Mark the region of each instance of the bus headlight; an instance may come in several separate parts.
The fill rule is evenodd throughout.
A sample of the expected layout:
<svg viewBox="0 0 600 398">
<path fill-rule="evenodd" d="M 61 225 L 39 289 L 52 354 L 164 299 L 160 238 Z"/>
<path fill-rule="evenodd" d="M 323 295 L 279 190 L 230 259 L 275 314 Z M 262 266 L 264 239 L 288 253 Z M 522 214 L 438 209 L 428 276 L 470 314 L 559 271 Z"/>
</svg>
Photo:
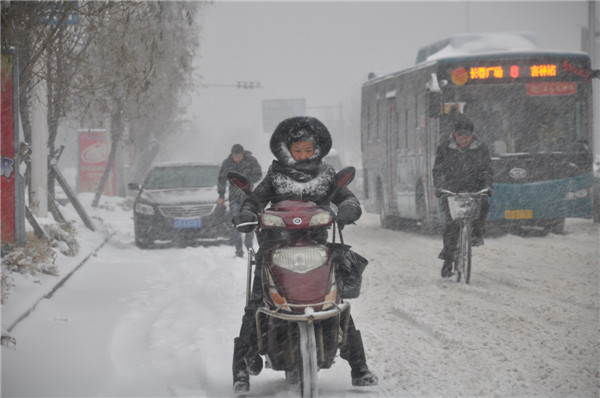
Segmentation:
<svg viewBox="0 0 600 398">
<path fill-rule="evenodd" d="M 567 192 L 563 198 L 563 200 L 571 200 L 583 198 L 590 196 L 590 189 L 589 187 L 587 188 L 581 189 L 574 191 Z"/>
<path fill-rule="evenodd" d="M 331 222 L 332 218 L 330 213 L 325 211 L 323 211 L 312 216 L 310 222 L 309 221 L 309 226 L 316 226 L 327 225 Z"/>
<path fill-rule="evenodd" d="M 286 226 L 284 221 L 281 217 L 271 214 L 267 213 L 263 213 L 262 217 L 261 218 L 263 226 L 268 227 L 284 227 Z"/>
</svg>

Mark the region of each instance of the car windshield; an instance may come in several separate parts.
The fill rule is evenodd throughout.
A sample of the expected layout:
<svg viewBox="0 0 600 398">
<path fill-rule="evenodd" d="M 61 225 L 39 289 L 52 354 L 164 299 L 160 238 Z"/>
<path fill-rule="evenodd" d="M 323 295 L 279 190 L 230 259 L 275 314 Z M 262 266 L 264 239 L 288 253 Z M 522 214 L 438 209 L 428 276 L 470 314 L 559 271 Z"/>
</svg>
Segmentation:
<svg viewBox="0 0 600 398">
<path fill-rule="evenodd" d="M 165 189 L 188 188 L 192 188 L 213 187 L 217 186 L 219 170 L 219 166 L 199 165 L 187 165 L 184 166 L 157 167 L 151 170 L 144 184 L 144 189 Z"/>
</svg>

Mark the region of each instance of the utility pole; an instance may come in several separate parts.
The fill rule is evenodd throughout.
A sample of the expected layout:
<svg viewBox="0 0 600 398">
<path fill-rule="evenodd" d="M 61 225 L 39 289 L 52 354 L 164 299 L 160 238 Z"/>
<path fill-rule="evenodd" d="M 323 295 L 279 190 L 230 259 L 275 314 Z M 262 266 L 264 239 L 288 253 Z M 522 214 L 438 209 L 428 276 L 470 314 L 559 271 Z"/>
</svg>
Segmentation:
<svg viewBox="0 0 600 398">
<path fill-rule="evenodd" d="M 48 137 L 47 114 L 47 94 L 46 81 L 42 78 L 36 85 L 34 89 L 32 112 L 31 163 L 31 196 L 30 201 L 32 213 L 38 217 L 47 217 L 48 205 Z M 43 57 L 37 66 L 43 68 Z"/>
</svg>

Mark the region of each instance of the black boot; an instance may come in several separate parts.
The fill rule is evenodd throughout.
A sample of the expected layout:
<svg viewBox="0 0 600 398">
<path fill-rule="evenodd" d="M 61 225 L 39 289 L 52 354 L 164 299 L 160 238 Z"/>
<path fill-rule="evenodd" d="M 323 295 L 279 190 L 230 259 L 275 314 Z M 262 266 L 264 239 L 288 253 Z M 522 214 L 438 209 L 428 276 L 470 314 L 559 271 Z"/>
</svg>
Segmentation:
<svg viewBox="0 0 600 398">
<path fill-rule="evenodd" d="M 249 374 L 254 376 L 258 375 L 262 371 L 263 365 L 263 361 L 261 356 L 257 353 L 248 353 L 244 358 Z"/>
<path fill-rule="evenodd" d="M 244 357 L 244 356 L 247 351 L 247 347 L 239 337 L 234 339 L 234 345 L 232 369 L 233 373 L 233 387 L 234 393 L 239 394 L 249 392 L 249 375 Z"/>
<path fill-rule="evenodd" d="M 378 384 L 378 377 L 370 371 L 366 363 L 366 359 L 361 335 L 359 330 L 348 328 L 347 344 L 346 349 L 339 354 L 343 357 L 341 358 L 347 359 L 351 368 L 352 386 L 373 386 Z"/>
<path fill-rule="evenodd" d="M 453 275 L 452 268 L 452 260 L 448 259 L 445 259 L 441 271 L 441 276 L 444 278 L 448 278 L 452 276 Z"/>
</svg>

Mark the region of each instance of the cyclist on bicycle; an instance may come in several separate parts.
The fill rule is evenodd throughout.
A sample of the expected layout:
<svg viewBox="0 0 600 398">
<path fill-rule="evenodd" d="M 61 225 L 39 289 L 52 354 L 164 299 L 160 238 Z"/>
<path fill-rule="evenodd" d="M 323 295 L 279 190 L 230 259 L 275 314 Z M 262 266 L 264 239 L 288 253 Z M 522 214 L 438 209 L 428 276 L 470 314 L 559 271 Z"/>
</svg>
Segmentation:
<svg viewBox="0 0 600 398">
<path fill-rule="evenodd" d="M 443 249 L 439 255 L 440 259 L 444 260 L 441 272 L 442 277 L 452 277 L 452 263 L 455 254 L 458 238 L 459 227 L 458 223 L 452 221 L 449 211 L 447 196 L 443 198 L 442 189 L 454 192 L 475 192 L 485 189 L 489 189 L 488 196 L 481 200 L 479 216 L 472 221 L 472 246 L 481 246 L 484 242 L 483 238 L 485 221 L 489 208 L 489 198 L 492 194 L 492 172 L 489 148 L 474 135 L 474 126 L 468 117 L 461 113 L 456 113 L 454 123 L 454 129 L 450 136 L 438 145 L 433 170 L 433 179 L 437 197 L 442 197 L 441 206 L 444 212 L 446 221 L 443 234 Z"/>
</svg>

